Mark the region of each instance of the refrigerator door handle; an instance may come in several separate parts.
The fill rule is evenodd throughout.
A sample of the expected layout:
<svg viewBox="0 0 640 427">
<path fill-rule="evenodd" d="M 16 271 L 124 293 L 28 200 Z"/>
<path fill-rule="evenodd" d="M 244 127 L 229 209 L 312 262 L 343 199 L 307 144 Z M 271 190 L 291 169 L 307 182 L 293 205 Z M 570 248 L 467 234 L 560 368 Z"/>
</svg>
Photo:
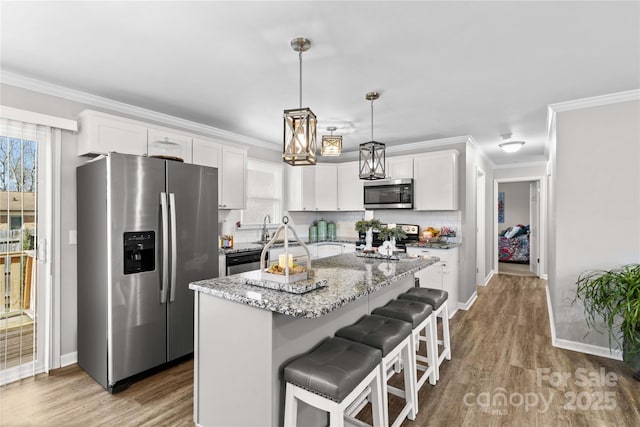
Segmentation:
<svg viewBox="0 0 640 427">
<path fill-rule="evenodd" d="M 177 285 L 176 281 L 177 255 L 177 246 L 176 239 L 177 241 L 176 224 L 176 212 L 175 193 L 169 193 L 169 206 L 170 216 L 171 238 L 171 270 L 170 293 L 170 302 L 173 302 L 175 299 L 175 290 Z"/>
<path fill-rule="evenodd" d="M 168 269 L 169 249 L 168 245 L 169 231 L 168 218 L 167 195 L 165 192 L 161 192 L 160 195 L 161 212 L 162 224 L 162 270 L 161 275 L 162 275 L 160 295 L 160 300 L 161 304 L 165 304 L 167 299 L 168 277 Z"/>
</svg>

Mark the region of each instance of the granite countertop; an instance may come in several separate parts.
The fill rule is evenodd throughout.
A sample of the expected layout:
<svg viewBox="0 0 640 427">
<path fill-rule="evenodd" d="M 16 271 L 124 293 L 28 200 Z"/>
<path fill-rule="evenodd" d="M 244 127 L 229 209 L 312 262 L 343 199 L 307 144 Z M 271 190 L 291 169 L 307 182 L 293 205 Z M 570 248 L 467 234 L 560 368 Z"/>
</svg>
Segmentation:
<svg viewBox="0 0 640 427">
<path fill-rule="evenodd" d="M 291 316 L 312 318 L 319 317 L 355 300 L 368 295 L 383 287 L 387 286 L 439 261 L 438 257 L 404 257 L 398 261 L 387 261 L 359 257 L 353 253 L 333 256 L 316 260 L 312 263 L 312 278 L 307 280 L 326 281 L 326 286 L 303 294 L 295 294 L 246 284 L 246 280 L 259 280 L 260 271 L 255 271 L 194 282 L 189 285 L 190 289 L 210 295 Z"/>
<path fill-rule="evenodd" d="M 443 249 L 451 249 L 462 246 L 461 245 L 461 243 L 453 242 L 447 242 L 445 246 L 444 245 L 443 247 L 441 243 L 425 243 L 427 242 L 422 243 L 418 242 L 420 243 L 415 243 L 407 244 L 407 247 L 416 248 L 420 248 Z"/>
<path fill-rule="evenodd" d="M 233 248 L 220 248 L 219 251 L 220 254 L 231 254 L 255 250 L 260 250 L 267 244 L 256 242 L 247 242 L 243 243 L 235 243 Z M 348 237 L 338 237 L 334 240 L 316 241 L 317 242 L 304 241 L 305 244 L 319 244 L 342 243 L 351 243 L 356 244 L 358 238 Z M 296 241 L 291 241 L 288 243 L 292 246 L 299 246 L 299 243 Z M 283 247 L 285 243 L 276 243 L 271 247 Z"/>
</svg>

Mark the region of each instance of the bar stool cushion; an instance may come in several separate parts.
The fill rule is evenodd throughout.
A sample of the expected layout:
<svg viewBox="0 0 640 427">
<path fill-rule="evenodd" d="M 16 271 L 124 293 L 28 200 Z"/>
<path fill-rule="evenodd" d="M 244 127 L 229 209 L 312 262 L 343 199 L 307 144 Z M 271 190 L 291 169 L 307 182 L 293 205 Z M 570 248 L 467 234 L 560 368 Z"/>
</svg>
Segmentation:
<svg viewBox="0 0 640 427">
<path fill-rule="evenodd" d="M 443 290 L 438 289 L 426 288 L 413 288 L 404 293 L 398 296 L 398 299 L 412 300 L 422 302 L 431 305 L 433 310 L 439 309 L 442 304 L 448 299 L 448 292 Z"/>
<path fill-rule="evenodd" d="M 329 339 L 321 344 L 309 353 L 289 363 L 284 369 L 284 380 L 312 392 L 337 402 L 341 402 L 381 361 L 381 351 L 375 348 L 346 339 L 334 337 Z"/>
<path fill-rule="evenodd" d="M 402 342 L 406 338 L 411 334 L 412 330 L 411 324 L 400 320 L 377 315 L 369 315 L 364 317 L 354 324 L 340 329 L 335 333 L 335 337 L 340 337 L 364 344 L 382 350 L 382 357 L 384 357 Z"/>
<path fill-rule="evenodd" d="M 376 309 L 372 311 L 372 314 L 383 316 L 400 320 L 410 323 L 413 330 L 422 323 L 432 312 L 432 306 L 416 301 L 404 299 L 392 300 L 384 306 Z"/>
</svg>

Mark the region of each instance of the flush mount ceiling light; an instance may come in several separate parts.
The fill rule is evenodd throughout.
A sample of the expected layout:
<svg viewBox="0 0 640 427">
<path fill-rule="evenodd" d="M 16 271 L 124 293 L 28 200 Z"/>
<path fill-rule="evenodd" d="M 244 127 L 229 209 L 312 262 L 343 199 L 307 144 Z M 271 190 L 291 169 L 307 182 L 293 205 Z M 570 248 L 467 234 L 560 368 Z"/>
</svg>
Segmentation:
<svg viewBox="0 0 640 427">
<path fill-rule="evenodd" d="M 326 128 L 329 132 L 330 130 L 330 135 L 325 135 L 322 137 L 321 154 L 323 156 L 339 156 L 342 151 L 342 136 L 338 135 L 333 136 L 333 131 L 337 130 L 335 126 L 330 126 Z"/>
<path fill-rule="evenodd" d="M 506 133 L 501 135 L 501 136 L 505 142 L 499 144 L 499 147 L 503 149 L 507 153 L 513 153 L 519 151 L 525 143 L 524 141 L 508 141 L 512 135 L 511 133 Z"/>
<path fill-rule="evenodd" d="M 359 145 L 359 178 L 362 179 L 370 180 L 385 179 L 385 144 L 373 140 L 373 101 L 379 98 L 380 94 L 377 92 L 371 92 L 366 94 L 365 98 L 371 101 L 371 141 Z"/>
<path fill-rule="evenodd" d="M 295 109 L 284 110 L 284 126 L 283 161 L 293 166 L 304 165 L 316 165 L 316 132 L 317 120 L 315 114 L 308 108 L 302 108 L 302 53 L 308 50 L 311 44 L 310 40 L 302 37 L 292 39 L 290 45 L 294 51 L 298 52 L 299 56 L 299 108 Z"/>
</svg>

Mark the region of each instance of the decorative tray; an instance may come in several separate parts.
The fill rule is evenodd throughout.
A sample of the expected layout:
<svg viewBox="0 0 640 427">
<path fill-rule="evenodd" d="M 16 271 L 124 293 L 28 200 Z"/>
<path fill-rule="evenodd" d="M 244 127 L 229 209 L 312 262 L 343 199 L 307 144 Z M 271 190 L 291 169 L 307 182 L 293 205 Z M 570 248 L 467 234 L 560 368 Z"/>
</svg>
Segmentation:
<svg viewBox="0 0 640 427">
<path fill-rule="evenodd" d="M 328 284 L 327 280 L 314 281 L 313 278 L 292 283 L 284 283 L 266 280 L 264 279 L 259 280 L 247 278 L 245 278 L 243 283 L 249 285 L 296 294 L 301 294 L 327 286 Z"/>
<path fill-rule="evenodd" d="M 382 255 L 378 253 L 372 253 L 356 252 L 356 256 L 362 258 L 366 258 L 383 260 L 390 261 L 399 261 L 401 256 L 397 255 L 392 255 L 390 256 Z"/>
</svg>

